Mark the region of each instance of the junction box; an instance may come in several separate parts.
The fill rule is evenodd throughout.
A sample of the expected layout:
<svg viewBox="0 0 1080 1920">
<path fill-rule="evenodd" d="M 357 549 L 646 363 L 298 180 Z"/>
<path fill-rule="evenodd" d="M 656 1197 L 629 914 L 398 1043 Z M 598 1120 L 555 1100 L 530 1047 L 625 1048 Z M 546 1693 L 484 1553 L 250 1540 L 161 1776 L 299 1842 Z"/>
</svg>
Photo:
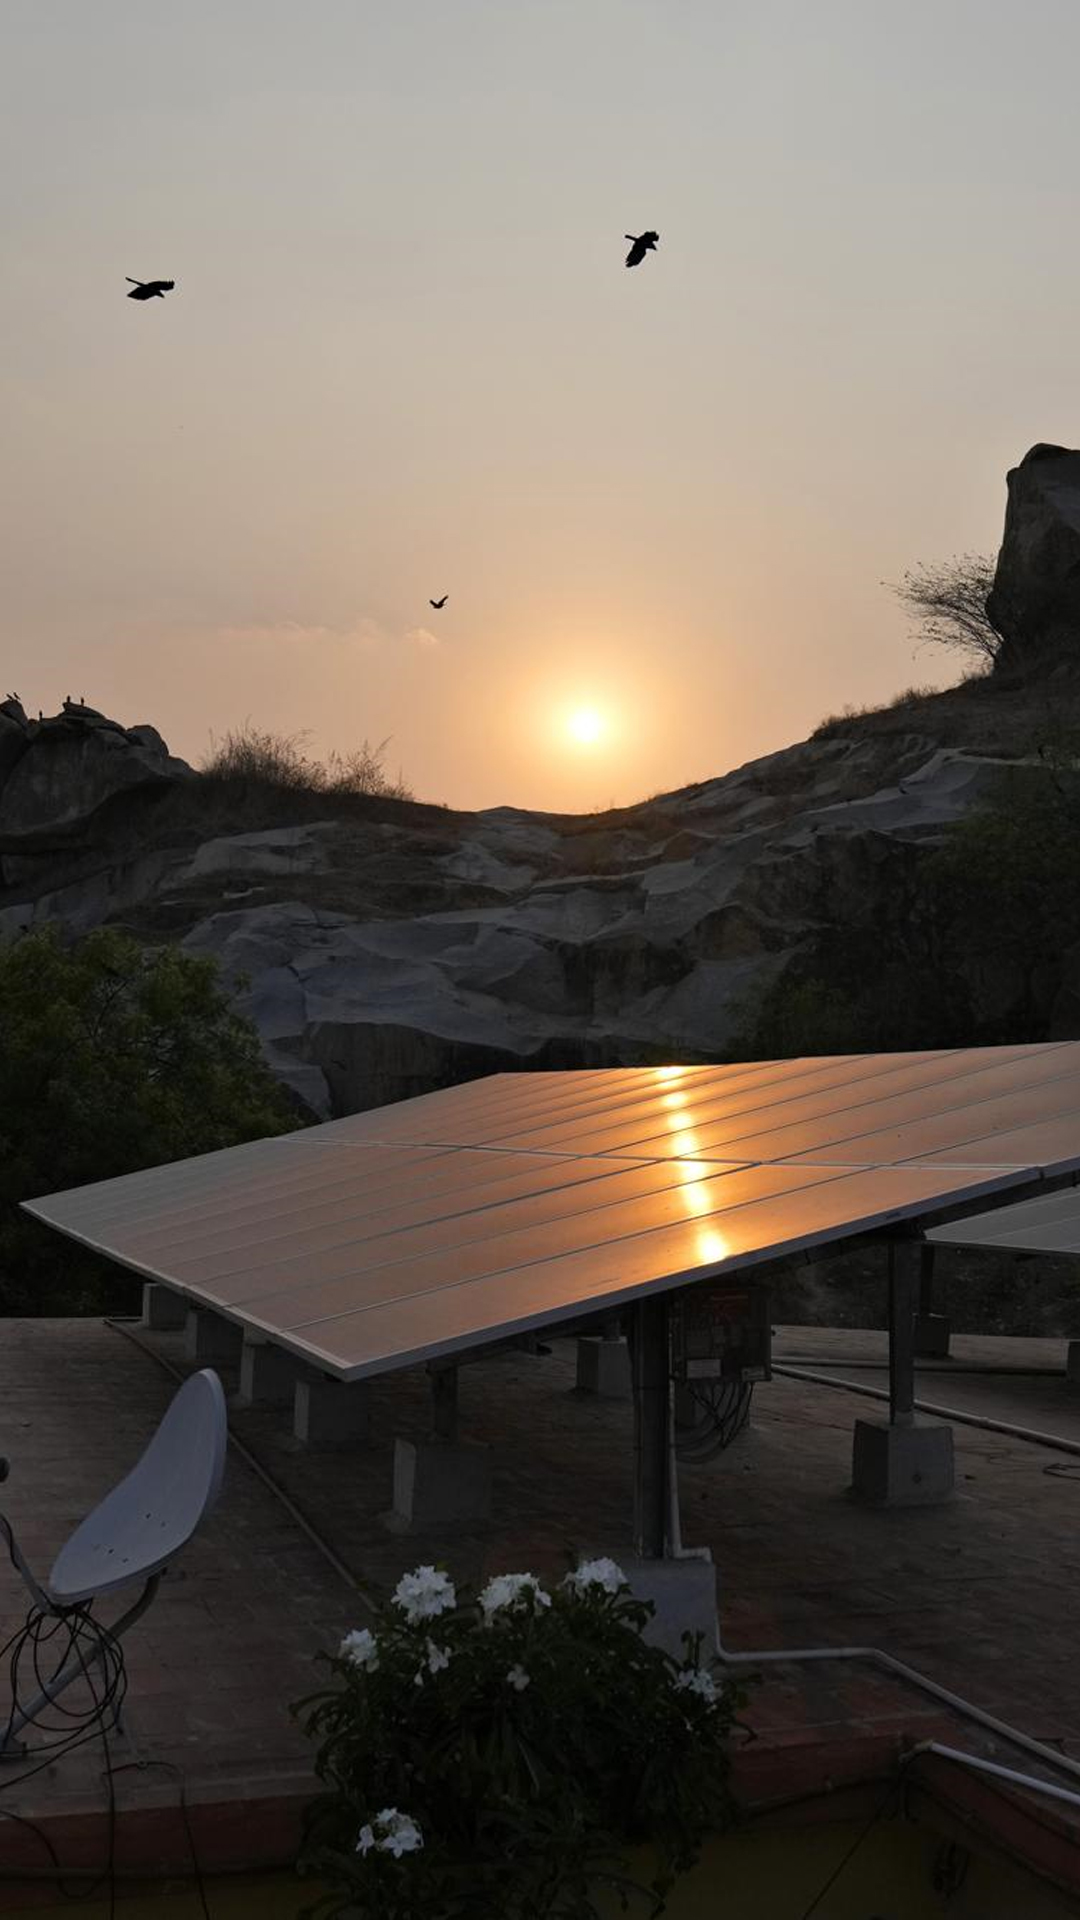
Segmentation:
<svg viewBox="0 0 1080 1920">
<path fill-rule="evenodd" d="M 692 1285 L 673 1298 L 671 1316 L 671 1371 L 677 1388 L 702 1382 L 749 1383 L 771 1379 L 771 1330 L 768 1293 L 765 1288 L 734 1277 L 730 1280 L 705 1281 Z"/>
</svg>

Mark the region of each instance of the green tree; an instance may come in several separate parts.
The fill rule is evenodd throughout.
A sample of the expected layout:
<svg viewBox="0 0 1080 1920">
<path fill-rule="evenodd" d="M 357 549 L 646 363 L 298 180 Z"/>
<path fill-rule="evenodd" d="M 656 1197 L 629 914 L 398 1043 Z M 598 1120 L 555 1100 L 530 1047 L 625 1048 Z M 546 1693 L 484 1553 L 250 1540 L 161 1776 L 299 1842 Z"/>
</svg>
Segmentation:
<svg viewBox="0 0 1080 1920">
<path fill-rule="evenodd" d="M 0 945 L 0 1313 L 95 1311 L 131 1296 L 114 1267 L 84 1252 L 18 1210 L 22 1200 L 290 1130 L 300 1124 L 262 1058 L 255 1028 L 232 1011 L 218 980 L 216 963 L 169 947 L 147 950 L 118 930 L 100 930 L 69 946 L 51 925 Z"/>
</svg>

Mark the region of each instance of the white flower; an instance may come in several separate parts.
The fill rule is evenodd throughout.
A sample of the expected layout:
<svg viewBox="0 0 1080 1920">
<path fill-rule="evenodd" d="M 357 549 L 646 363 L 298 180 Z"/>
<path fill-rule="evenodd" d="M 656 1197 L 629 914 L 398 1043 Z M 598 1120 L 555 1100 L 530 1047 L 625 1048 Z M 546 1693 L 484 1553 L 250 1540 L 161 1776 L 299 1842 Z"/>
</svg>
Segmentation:
<svg viewBox="0 0 1080 1920">
<path fill-rule="evenodd" d="M 376 1825 L 382 1829 L 382 1836 L 376 1843 L 380 1850 L 392 1853 L 395 1858 L 399 1858 L 405 1853 L 420 1850 L 423 1845 L 422 1833 L 416 1822 L 411 1817 L 400 1812 L 395 1808 L 386 1808 L 376 1816 Z"/>
<path fill-rule="evenodd" d="M 410 1623 L 436 1617 L 445 1611 L 453 1609 L 456 1604 L 456 1594 L 454 1586 L 447 1576 L 426 1564 L 403 1576 L 394 1592 L 393 1601 L 405 1614 Z"/>
<path fill-rule="evenodd" d="M 428 1670 L 432 1675 L 448 1666 L 451 1658 L 449 1649 L 437 1647 L 429 1637 L 426 1641 L 426 1662 Z M 424 1685 L 424 1667 L 422 1663 L 414 1675 L 414 1685 Z"/>
<path fill-rule="evenodd" d="M 629 1585 L 626 1575 L 612 1559 L 604 1557 L 582 1563 L 565 1577 L 563 1584 L 580 1591 L 592 1586 L 601 1588 L 605 1592 L 612 1594 Z"/>
<path fill-rule="evenodd" d="M 500 1610 L 517 1605 L 527 1592 L 532 1594 L 535 1606 L 549 1607 L 551 1603 L 550 1597 L 532 1573 L 499 1575 L 491 1579 L 479 1596 L 479 1603 L 487 1619 Z"/>
<path fill-rule="evenodd" d="M 677 1689 L 696 1693 L 709 1704 L 714 1704 L 718 1698 L 715 1682 L 707 1670 L 699 1668 L 693 1668 L 680 1671 L 674 1683 Z"/>
<path fill-rule="evenodd" d="M 519 1664 L 515 1664 L 507 1673 L 507 1680 L 509 1685 L 519 1692 L 523 1692 L 531 1683 L 531 1677 Z"/>
<path fill-rule="evenodd" d="M 366 1855 L 376 1844 L 373 1830 L 370 1824 L 365 1824 L 361 1829 L 356 1844 L 356 1851 L 362 1855 Z"/>
<path fill-rule="evenodd" d="M 346 1635 L 340 1643 L 339 1656 L 359 1668 L 374 1671 L 378 1666 L 378 1645 L 375 1635 L 368 1629 L 355 1629 Z"/>
</svg>

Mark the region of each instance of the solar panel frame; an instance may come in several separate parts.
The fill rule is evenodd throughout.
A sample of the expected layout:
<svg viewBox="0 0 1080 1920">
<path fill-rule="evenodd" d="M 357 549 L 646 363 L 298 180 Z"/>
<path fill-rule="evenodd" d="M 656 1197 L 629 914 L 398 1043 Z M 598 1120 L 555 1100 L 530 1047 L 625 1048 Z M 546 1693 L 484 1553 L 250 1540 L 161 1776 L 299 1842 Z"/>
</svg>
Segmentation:
<svg viewBox="0 0 1080 1920">
<path fill-rule="evenodd" d="M 28 1211 L 64 1233 L 345 1380 L 465 1350 L 864 1233 L 920 1222 L 1080 1172 L 1080 1043 L 1056 1042 L 1029 1047 L 962 1049 L 665 1068 L 635 1068 L 495 1076 L 312 1128 L 24 1203 Z"/>
</svg>

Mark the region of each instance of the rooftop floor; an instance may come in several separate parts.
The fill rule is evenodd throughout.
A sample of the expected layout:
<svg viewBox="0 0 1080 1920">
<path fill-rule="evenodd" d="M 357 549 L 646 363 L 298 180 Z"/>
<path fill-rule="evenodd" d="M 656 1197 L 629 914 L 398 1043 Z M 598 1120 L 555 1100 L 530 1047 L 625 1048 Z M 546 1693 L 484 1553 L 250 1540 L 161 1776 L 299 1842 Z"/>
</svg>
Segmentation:
<svg viewBox="0 0 1080 1920">
<path fill-rule="evenodd" d="M 428 1380 L 421 1370 L 372 1383 L 372 1438 L 366 1446 L 333 1453 L 300 1448 L 277 1409 L 234 1409 L 234 1432 L 286 1498 L 232 1451 L 221 1502 L 126 1640 L 129 1689 L 122 1733 L 110 1741 L 118 1859 L 132 1870 L 162 1863 L 183 1873 L 193 1841 L 203 1868 L 264 1867 L 293 1857 L 300 1808 L 313 1789 L 306 1746 L 287 1709 L 319 1682 L 313 1656 L 366 1616 L 345 1574 L 385 1587 L 421 1560 L 445 1564 L 459 1581 L 525 1568 L 555 1578 L 582 1552 L 630 1550 L 631 1408 L 575 1394 L 573 1343 L 556 1341 L 551 1355 L 503 1354 L 462 1370 L 461 1437 L 495 1444 L 495 1520 L 486 1528 L 394 1535 L 379 1520 L 390 1503 L 392 1439 L 428 1431 Z M 945 1507 L 873 1511 L 847 1498 L 853 1419 L 875 1415 L 873 1403 L 838 1389 L 780 1378 L 756 1390 L 751 1427 L 713 1463 L 681 1470 L 683 1538 L 711 1548 L 719 1576 L 723 1641 L 731 1649 L 875 1645 L 1038 1739 L 1080 1758 L 1080 1665 L 1075 1656 L 1080 1543 L 1080 1457 L 967 1426 L 956 1427 L 957 1496 Z M 0 1447 L 13 1464 L 1 1501 L 31 1564 L 43 1577 L 71 1528 L 134 1461 L 175 1390 L 165 1365 L 186 1372 L 180 1338 L 86 1320 L 4 1322 L 0 1358 Z M 736 1774 L 744 1801 L 763 1808 L 831 1786 L 884 1779 L 905 1746 L 933 1737 L 1038 1773 L 1040 1766 L 919 1692 L 864 1665 L 829 1663 L 771 1668 L 745 1713 L 758 1737 L 739 1752 Z M 921 1396 L 1080 1442 L 1080 1393 L 1063 1381 L 1065 1341 L 953 1337 L 955 1360 L 920 1368 Z M 22 1780 L 0 1778 L 0 1810 L 36 1824 L 5 1829 L 8 1866 L 48 1866 L 44 1833 L 67 1863 L 100 1866 L 110 1843 L 105 1755 L 97 1741 Z M 780 1328 L 775 1359 L 883 1386 L 884 1334 Z M 15 1573 L 0 1571 L 0 1638 L 18 1626 L 26 1600 Z M 1066 1818 L 1040 1802 L 1036 1823 L 1064 1853 L 1076 1851 Z"/>
</svg>

